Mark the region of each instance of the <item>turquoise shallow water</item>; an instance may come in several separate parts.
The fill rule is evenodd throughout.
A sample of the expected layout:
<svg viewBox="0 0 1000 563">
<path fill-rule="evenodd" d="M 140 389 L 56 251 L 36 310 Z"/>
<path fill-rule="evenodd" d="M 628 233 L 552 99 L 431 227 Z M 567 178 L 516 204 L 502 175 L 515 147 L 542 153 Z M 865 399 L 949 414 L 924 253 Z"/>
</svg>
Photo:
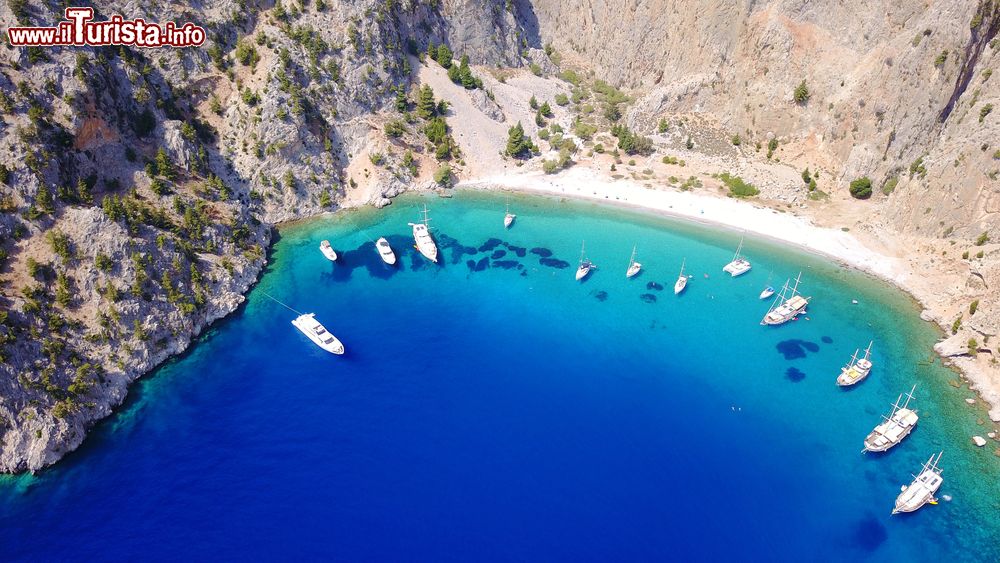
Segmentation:
<svg viewBox="0 0 1000 563">
<path fill-rule="evenodd" d="M 523 196 L 510 199 L 518 221 L 509 232 L 502 229 L 504 199 L 496 195 L 460 191 L 454 199 L 407 194 L 387 209 L 354 211 L 285 228 L 275 246 L 270 267 L 242 310 L 201 339 L 191 352 L 138 383 L 123 410 L 98 427 L 78 452 L 42 475 L 0 481 L 0 544 L 6 559 L 334 558 L 344 560 L 761 560 L 994 561 L 1000 558 L 1000 459 L 970 443 L 986 413 L 963 404 L 971 392 L 947 385 L 957 376 L 930 359 L 936 335 L 901 292 L 817 257 L 759 240 L 746 241 L 753 272 L 733 280 L 721 272 L 740 235 L 596 204 Z M 921 421 L 911 437 L 885 456 L 861 455 L 862 440 L 897 396 L 914 384 Z M 889 517 L 896 493 L 930 454 L 944 449 L 944 494 L 954 498 L 905 517 Z M 768 306 L 756 298 L 772 272 L 776 284 L 802 269 L 804 292 L 814 298 L 808 318 L 776 329 L 757 325 Z M 343 358 L 320 352 L 289 324 L 292 315 L 263 294 L 315 313 L 348 347 Z M 427 203 L 444 264 L 431 266 L 415 253 L 407 226 Z M 849 392 L 833 384 L 843 362 L 871 339 L 875 340 L 873 375 Z M 402 259 L 397 269 L 383 267 L 367 237 L 387 236 Z M 598 269 L 584 284 L 572 281 L 583 238 Z M 675 297 L 671 289 L 683 257 L 693 277 L 685 294 Z M 623 278 L 633 243 L 646 270 L 633 281 Z M 317 250 L 321 239 L 330 239 L 342 259 L 332 266 Z"/>
</svg>

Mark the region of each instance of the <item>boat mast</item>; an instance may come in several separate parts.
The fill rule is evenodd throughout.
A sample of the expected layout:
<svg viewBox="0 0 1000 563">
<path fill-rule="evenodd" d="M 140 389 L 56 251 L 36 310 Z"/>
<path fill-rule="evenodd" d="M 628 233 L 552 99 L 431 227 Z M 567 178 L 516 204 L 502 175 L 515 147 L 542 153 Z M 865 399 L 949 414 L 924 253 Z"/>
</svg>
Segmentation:
<svg viewBox="0 0 1000 563">
<path fill-rule="evenodd" d="M 580 264 L 582 265 L 585 261 L 585 239 L 582 243 L 581 250 Z"/>
<path fill-rule="evenodd" d="M 856 350 L 852 356 L 852 358 L 849 363 L 847 367 L 848 368 L 849 368 L 855 365 L 857 361 L 857 357 L 859 350 L 856 349 Z"/>
<path fill-rule="evenodd" d="M 868 346 L 865 351 L 865 355 L 863 359 L 868 360 L 870 359 L 870 351 L 873 344 L 873 340 L 872 342 L 871 340 Z"/>
<path fill-rule="evenodd" d="M 429 212 L 427 207 L 425 203 L 424 207 L 423 212 L 424 217 L 423 220 L 425 227 L 428 227 L 429 223 Z"/>
<path fill-rule="evenodd" d="M 800 271 L 797 276 L 794 286 L 791 289 L 791 295 L 788 297 L 792 297 L 798 294 L 797 289 L 798 286 L 800 282 L 801 275 L 801 271 Z"/>
<path fill-rule="evenodd" d="M 733 259 L 733 261 L 735 261 L 739 259 L 743 244 L 744 240 L 744 239 L 741 235 L 741 239 Z"/>
<path fill-rule="evenodd" d="M 906 394 L 907 398 L 902 408 L 908 408 L 909 401 L 913 399 L 913 393 L 915 390 L 915 385 L 913 385 L 910 392 Z M 900 400 L 902 397 L 902 395 L 900 395 Z"/>
<path fill-rule="evenodd" d="M 631 268 L 635 263 L 635 257 L 636 253 L 637 245 L 634 245 L 632 253 L 630 260 L 629 268 Z"/>
</svg>

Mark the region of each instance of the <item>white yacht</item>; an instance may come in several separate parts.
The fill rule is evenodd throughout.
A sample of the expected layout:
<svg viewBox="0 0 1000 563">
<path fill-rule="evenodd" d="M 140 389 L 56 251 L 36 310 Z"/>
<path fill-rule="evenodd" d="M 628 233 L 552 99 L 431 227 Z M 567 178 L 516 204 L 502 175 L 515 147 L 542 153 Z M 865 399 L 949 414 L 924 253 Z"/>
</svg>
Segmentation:
<svg viewBox="0 0 1000 563">
<path fill-rule="evenodd" d="M 856 350 L 850 361 L 846 366 L 842 368 L 841 373 L 837 379 L 837 385 L 842 386 L 851 386 L 856 384 L 865 379 L 869 374 L 872 368 L 872 363 L 870 360 L 871 349 L 873 342 L 870 341 L 869 345 L 865 351 L 862 358 L 858 359 L 859 350 Z"/>
<path fill-rule="evenodd" d="M 642 264 L 635 260 L 636 252 L 636 246 L 634 246 L 629 265 L 626 274 L 626 278 L 631 278 L 638 274 L 642 268 Z"/>
<path fill-rule="evenodd" d="M 678 278 L 675 283 L 674 290 L 675 295 L 680 294 L 686 287 L 688 280 L 688 276 L 684 272 L 684 267 L 686 263 L 686 258 L 682 260 L 682 267 Z"/>
<path fill-rule="evenodd" d="M 932 454 L 928 461 L 923 464 L 921 472 L 914 479 L 909 486 L 902 486 L 901 491 L 896 500 L 892 514 L 914 512 L 928 503 L 937 504 L 937 500 L 934 496 L 943 482 L 941 475 L 943 470 L 937 467 L 943 452 L 940 452 L 936 457 Z"/>
<path fill-rule="evenodd" d="M 798 288 L 801 276 L 801 271 L 795 281 L 794 285 L 790 286 L 787 280 L 781 291 L 764 317 L 761 322 L 762 325 L 780 325 L 797 318 L 798 315 L 805 313 L 810 298 L 801 296 L 798 292 Z"/>
<path fill-rule="evenodd" d="M 504 219 L 504 228 L 510 228 L 516 218 L 515 214 L 510 213 L 509 206 L 509 200 L 508 198 L 506 209 L 506 213 Z"/>
<path fill-rule="evenodd" d="M 901 393 L 893 406 L 891 413 L 887 416 L 883 416 L 883 422 L 876 426 L 873 430 L 864 440 L 864 452 L 884 452 L 898 444 L 911 433 L 919 419 L 917 412 L 908 407 L 909 403 L 913 398 L 914 386 L 906 396 L 906 401 L 900 404 L 903 398 Z"/>
<path fill-rule="evenodd" d="M 424 217 L 422 222 L 414 223 L 409 223 L 413 230 L 413 234 L 415 242 L 415 246 L 423 256 L 435 263 L 437 262 L 438 250 L 434 241 L 430 235 L 428 227 L 429 221 L 427 206 L 425 204 L 423 212 Z"/>
<path fill-rule="evenodd" d="M 338 256 L 328 240 L 323 240 L 320 244 L 320 249 L 324 256 L 331 261 L 337 261 Z"/>
<path fill-rule="evenodd" d="M 306 313 L 299 316 L 290 322 L 318 346 L 331 353 L 338 355 L 342 355 L 345 350 L 343 344 L 320 323 L 315 318 L 315 313 Z"/>
<path fill-rule="evenodd" d="M 593 264 L 590 260 L 586 258 L 585 251 L 585 240 L 581 249 L 581 254 L 580 263 L 575 276 L 575 280 L 579 281 L 586 277 L 592 269 L 596 269 L 597 266 Z"/>
<path fill-rule="evenodd" d="M 387 238 L 381 237 L 375 242 L 376 249 L 383 262 L 389 265 L 394 265 L 396 262 L 396 257 L 393 250 L 386 239 Z"/>
<path fill-rule="evenodd" d="M 769 285 L 763 289 L 759 296 L 759 298 L 762 300 L 769 298 L 774 295 L 775 291 L 773 287 Z"/>
<path fill-rule="evenodd" d="M 744 240 L 741 236 L 741 240 L 732 261 L 725 266 L 724 265 L 723 271 L 731 274 L 731 277 L 736 277 L 747 273 L 752 267 L 750 262 L 745 257 L 741 255 Z"/>
</svg>

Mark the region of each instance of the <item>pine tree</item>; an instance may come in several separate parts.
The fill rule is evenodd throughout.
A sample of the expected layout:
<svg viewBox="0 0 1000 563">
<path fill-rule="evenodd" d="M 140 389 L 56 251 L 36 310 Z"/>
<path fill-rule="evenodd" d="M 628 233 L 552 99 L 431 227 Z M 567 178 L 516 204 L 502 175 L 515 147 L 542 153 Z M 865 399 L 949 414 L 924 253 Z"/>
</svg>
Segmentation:
<svg viewBox="0 0 1000 563">
<path fill-rule="evenodd" d="M 525 136 L 522 124 L 519 122 L 508 130 L 509 135 L 505 151 L 506 155 L 516 158 L 522 158 L 528 155 L 533 146 L 531 140 Z"/>
<path fill-rule="evenodd" d="M 420 88 L 419 92 L 416 112 L 418 116 L 424 119 L 430 119 L 436 114 L 436 105 L 434 99 L 434 93 L 430 86 L 426 84 Z"/>
<path fill-rule="evenodd" d="M 441 66 L 445 68 L 450 68 L 452 65 L 452 60 L 453 54 L 451 50 L 444 44 L 437 47 L 436 60 Z"/>
</svg>

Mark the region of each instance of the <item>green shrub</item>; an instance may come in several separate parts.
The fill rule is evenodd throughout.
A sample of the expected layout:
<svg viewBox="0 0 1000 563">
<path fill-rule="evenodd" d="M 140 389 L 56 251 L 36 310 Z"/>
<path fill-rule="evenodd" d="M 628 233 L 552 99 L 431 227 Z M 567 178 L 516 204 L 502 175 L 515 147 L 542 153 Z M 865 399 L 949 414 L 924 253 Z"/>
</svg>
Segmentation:
<svg viewBox="0 0 1000 563">
<path fill-rule="evenodd" d="M 888 178 L 883 185 L 882 190 L 883 194 L 888 195 L 892 193 L 896 187 L 899 180 L 898 176 L 893 176 Z"/>
<path fill-rule="evenodd" d="M 934 59 L 934 66 L 939 68 L 943 66 L 946 62 L 948 58 L 949 52 L 948 50 L 944 50 Z"/>
<path fill-rule="evenodd" d="M 801 83 L 793 89 L 793 98 L 796 103 L 800 104 L 804 104 L 808 102 L 811 96 L 810 92 L 805 79 L 803 79 Z"/>
<path fill-rule="evenodd" d="M 444 187 L 451 185 L 453 178 L 452 168 L 448 164 L 444 164 L 436 170 L 433 177 L 436 183 Z"/>
<path fill-rule="evenodd" d="M 990 238 L 987 232 L 983 232 L 977 238 L 975 242 L 975 246 L 982 246 L 986 244 L 990 239 Z"/>
<path fill-rule="evenodd" d="M 851 196 L 857 199 L 869 199 L 872 193 L 871 180 L 867 177 L 862 177 L 851 181 L 849 189 Z"/>
<path fill-rule="evenodd" d="M 951 334 L 953 335 L 957 334 L 958 331 L 961 327 L 962 317 L 960 314 L 959 316 L 953 323 L 951 327 Z"/>
<path fill-rule="evenodd" d="M 979 123 L 983 123 L 984 119 L 991 113 L 993 109 L 993 105 L 990 103 L 986 103 L 981 109 L 979 115 Z"/>
<path fill-rule="evenodd" d="M 560 93 L 555 96 L 554 99 L 555 103 L 560 106 L 565 106 L 569 104 L 569 100 L 566 94 Z"/>
<path fill-rule="evenodd" d="M 969 312 L 970 316 L 974 315 L 976 312 L 978 308 L 979 304 L 979 300 L 977 299 L 973 301 L 972 301 L 969 307 Z"/>
<path fill-rule="evenodd" d="M 542 71 L 541 67 L 537 64 L 532 62 L 529 66 L 530 71 L 536 76 L 542 76 Z"/>
<path fill-rule="evenodd" d="M 732 145 L 736 146 L 740 146 L 742 142 L 742 140 L 739 134 L 734 134 L 731 139 L 731 141 Z"/>
<path fill-rule="evenodd" d="M 739 198 L 743 198 L 755 196 L 759 194 L 759 190 L 751 184 L 747 183 L 739 177 L 731 175 L 727 173 L 721 173 L 718 177 L 728 188 L 731 195 Z"/>
</svg>

